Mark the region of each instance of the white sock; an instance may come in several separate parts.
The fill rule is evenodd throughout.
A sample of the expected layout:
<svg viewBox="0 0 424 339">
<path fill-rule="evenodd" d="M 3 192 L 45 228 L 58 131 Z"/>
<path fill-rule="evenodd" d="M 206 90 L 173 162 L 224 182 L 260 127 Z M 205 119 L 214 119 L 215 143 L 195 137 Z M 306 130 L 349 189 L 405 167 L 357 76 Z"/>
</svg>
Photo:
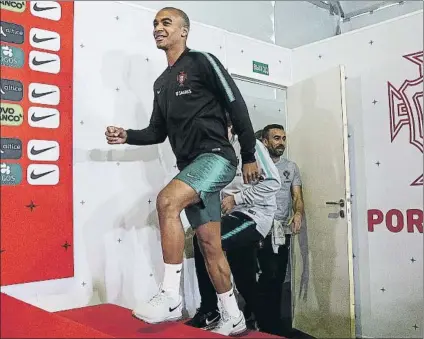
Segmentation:
<svg viewBox="0 0 424 339">
<path fill-rule="evenodd" d="M 224 310 L 227 312 L 230 317 L 238 317 L 240 314 L 240 310 L 238 306 L 237 301 L 234 294 L 233 288 L 232 287 L 229 291 L 221 294 L 217 294 L 218 297 Z"/>
<path fill-rule="evenodd" d="M 163 281 L 162 288 L 164 290 L 171 293 L 172 295 L 179 296 L 181 278 L 182 264 L 166 264 L 165 262 L 165 268 Z"/>
</svg>

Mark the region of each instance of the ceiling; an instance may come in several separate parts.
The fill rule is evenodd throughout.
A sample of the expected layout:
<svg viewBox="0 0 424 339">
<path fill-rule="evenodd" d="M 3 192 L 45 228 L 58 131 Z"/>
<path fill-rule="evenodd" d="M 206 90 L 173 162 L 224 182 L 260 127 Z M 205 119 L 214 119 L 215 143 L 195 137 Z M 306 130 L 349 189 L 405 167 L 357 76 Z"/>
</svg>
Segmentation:
<svg viewBox="0 0 424 339">
<path fill-rule="evenodd" d="M 380 9 L 404 3 L 406 1 L 307 1 L 317 6 L 328 10 L 331 14 L 338 15 L 345 21 L 347 21 L 354 17 L 356 17 L 368 13 L 380 10 Z"/>
</svg>

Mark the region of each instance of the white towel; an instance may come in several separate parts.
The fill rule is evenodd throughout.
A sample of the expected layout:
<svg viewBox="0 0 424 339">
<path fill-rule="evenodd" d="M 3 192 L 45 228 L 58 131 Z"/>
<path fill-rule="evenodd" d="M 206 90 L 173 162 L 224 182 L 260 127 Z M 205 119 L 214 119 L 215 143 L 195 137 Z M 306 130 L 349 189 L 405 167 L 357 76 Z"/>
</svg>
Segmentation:
<svg viewBox="0 0 424 339">
<path fill-rule="evenodd" d="M 278 252 L 278 247 L 284 245 L 285 245 L 286 240 L 285 235 L 284 225 L 281 221 L 277 220 L 274 219 L 273 223 L 272 232 L 272 243 L 273 251 L 276 255 Z M 287 226 L 290 226 L 293 220 L 292 216 L 287 223 Z"/>
</svg>

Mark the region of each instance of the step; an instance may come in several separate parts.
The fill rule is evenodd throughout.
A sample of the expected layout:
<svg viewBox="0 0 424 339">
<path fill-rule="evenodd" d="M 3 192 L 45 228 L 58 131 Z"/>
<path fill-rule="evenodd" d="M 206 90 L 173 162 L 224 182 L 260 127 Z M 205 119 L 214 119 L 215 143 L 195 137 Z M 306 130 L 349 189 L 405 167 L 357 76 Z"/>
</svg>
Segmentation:
<svg viewBox="0 0 424 339">
<path fill-rule="evenodd" d="M 0 304 L 1 302 L 1 316 L 0 337 L 3 338 L 113 338 L 113 337 L 83 324 L 47 311 L 41 309 L 5 294 L 1 292 Z"/>
<path fill-rule="evenodd" d="M 136 338 L 228 338 L 225 336 L 219 335 L 211 332 L 198 329 L 183 324 L 186 320 L 178 322 L 172 322 L 153 325 L 144 322 L 132 316 L 131 310 L 112 304 L 102 304 L 99 305 L 57 312 L 56 314 L 108 334 L 115 337 Z M 280 337 L 255 331 L 251 331 L 241 337 L 243 338 L 282 338 Z"/>
</svg>

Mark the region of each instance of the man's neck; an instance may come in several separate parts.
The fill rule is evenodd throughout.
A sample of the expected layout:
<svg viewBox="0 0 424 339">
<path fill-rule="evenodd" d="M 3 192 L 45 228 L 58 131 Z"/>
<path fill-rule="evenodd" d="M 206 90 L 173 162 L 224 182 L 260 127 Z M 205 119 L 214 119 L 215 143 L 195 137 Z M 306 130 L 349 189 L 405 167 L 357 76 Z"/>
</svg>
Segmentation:
<svg viewBox="0 0 424 339">
<path fill-rule="evenodd" d="M 169 66 L 173 66 L 175 63 L 185 50 L 186 48 L 186 44 L 180 46 L 176 46 L 170 49 L 166 50 L 166 55 L 168 63 Z"/>
<path fill-rule="evenodd" d="M 277 157 L 271 156 L 271 158 L 275 164 L 276 163 L 282 158 L 279 156 Z"/>
</svg>

